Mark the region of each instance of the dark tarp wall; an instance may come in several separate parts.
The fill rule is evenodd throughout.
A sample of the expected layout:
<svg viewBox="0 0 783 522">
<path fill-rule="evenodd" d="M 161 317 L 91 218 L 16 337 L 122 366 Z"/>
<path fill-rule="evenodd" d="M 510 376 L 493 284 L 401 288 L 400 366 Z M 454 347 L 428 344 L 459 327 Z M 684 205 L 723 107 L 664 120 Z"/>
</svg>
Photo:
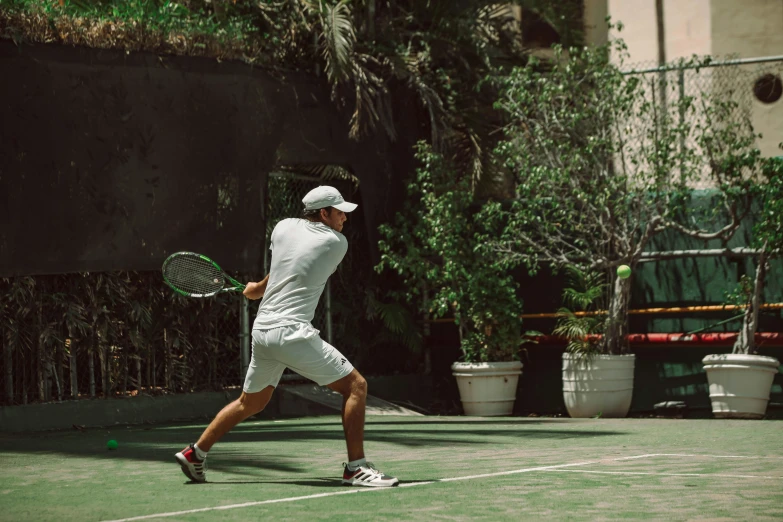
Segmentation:
<svg viewBox="0 0 783 522">
<path fill-rule="evenodd" d="M 238 63 L 221 63 L 217 60 L 43 45 L 23 46 L 0 40 L 0 276 L 126 269 L 156 270 L 167 255 L 178 250 L 200 251 L 216 259 L 225 269 L 256 273 L 261 272 L 264 228 L 262 197 L 267 173 L 277 164 L 338 164 L 351 168 L 360 179 L 364 214 L 372 245 L 377 227 L 393 210 L 390 194 L 402 194 L 385 158 L 388 146 L 382 139 L 363 144 L 348 141 L 345 119 L 329 100 L 329 92 L 317 78 L 296 74 L 273 74 Z"/>
</svg>

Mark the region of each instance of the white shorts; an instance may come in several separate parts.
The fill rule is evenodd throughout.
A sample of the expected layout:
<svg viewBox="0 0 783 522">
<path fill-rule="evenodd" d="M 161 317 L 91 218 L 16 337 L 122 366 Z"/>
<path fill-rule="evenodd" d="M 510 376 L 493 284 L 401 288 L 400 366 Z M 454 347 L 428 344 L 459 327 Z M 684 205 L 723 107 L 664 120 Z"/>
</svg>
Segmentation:
<svg viewBox="0 0 783 522">
<path fill-rule="evenodd" d="M 243 389 L 245 393 L 256 393 L 271 385 L 276 387 L 286 367 L 315 382 L 319 385 L 330 384 L 351 373 L 353 366 L 339 351 L 319 337 L 319 331 L 307 323 L 294 324 L 265 330 L 252 330 L 252 354 Z"/>
</svg>

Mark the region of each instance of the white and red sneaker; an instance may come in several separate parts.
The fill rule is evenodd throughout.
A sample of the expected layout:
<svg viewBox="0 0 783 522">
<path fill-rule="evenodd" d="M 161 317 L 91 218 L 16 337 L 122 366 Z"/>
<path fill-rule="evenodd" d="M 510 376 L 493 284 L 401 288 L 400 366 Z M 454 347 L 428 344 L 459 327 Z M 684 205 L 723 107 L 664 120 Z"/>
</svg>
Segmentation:
<svg viewBox="0 0 783 522">
<path fill-rule="evenodd" d="M 180 452 L 175 454 L 175 458 L 179 463 L 184 474 L 194 482 L 206 482 L 205 474 L 206 468 L 205 460 L 199 460 L 196 453 L 193 442 L 191 444 Z"/>
<path fill-rule="evenodd" d="M 371 463 L 367 462 L 365 465 L 356 467 L 354 470 L 349 469 L 348 465 L 344 463 L 344 473 L 342 481 L 343 485 L 374 487 L 394 487 L 399 485 L 399 481 L 397 478 L 385 475 L 374 467 Z"/>
</svg>

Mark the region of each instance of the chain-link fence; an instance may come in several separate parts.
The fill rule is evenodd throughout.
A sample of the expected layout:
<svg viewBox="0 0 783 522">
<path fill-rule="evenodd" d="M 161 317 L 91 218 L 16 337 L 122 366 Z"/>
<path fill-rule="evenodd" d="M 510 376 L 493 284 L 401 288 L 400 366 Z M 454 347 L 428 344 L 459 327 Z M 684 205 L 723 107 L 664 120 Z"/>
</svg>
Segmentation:
<svg viewBox="0 0 783 522">
<path fill-rule="evenodd" d="M 627 75 L 640 80 L 638 105 L 647 104 L 648 109 L 636 112 L 656 115 L 657 132 L 664 124 L 669 126 L 665 131 L 677 134 L 677 149 L 684 161 L 678 169 L 684 171 L 698 163 L 704 171 L 692 177 L 688 184 L 695 189 L 715 189 L 706 172 L 712 167 L 709 161 L 709 154 L 693 133 L 698 130 L 702 137 L 709 133 L 710 125 L 734 125 L 738 132 L 759 134 L 754 143 L 766 157 L 783 154 L 778 146 L 783 139 L 783 103 L 781 98 L 783 71 L 783 56 L 766 57 L 720 61 L 697 59 L 658 66 L 642 63 L 624 67 Z M 635 121 L 626 122 L 623 139 L 629 144 L 631 154 L 650 140 L 652 129 L 648 118 L 642 117 Z M 719 121 L 714 111 L 723 102 L 732 102 L 731 121 Z M 695 159 L 692 166 L 685 164 L 690 153 Z"/>
<path fill-rule="evenodd" d="M 258 305 L 234 294 L 221 294 L 209 299 L 191 299 L 178 296 L 164 284 L 159 272 L 111 272 L 16 277 L 0 279 L 0 348 L 0 405 L 101 397 L 147 395 L 215 390 L 241 386 L 249 360 L 249 333 Z M 267 207 L 267 241 L 273 227 L 280 219 L 300 216 L 303 208 L 301 200 L 308 190 L 324 182 L 319 178 L 280 172 L 269 176 Z M 347 279 L 335 275 L 323 295 L 313 323 L 331 343 L 333 306 L 344 316 L 354 314 L 352 304 L 345 294 Z M 327 182 L 337 186 L 348 198 L 355 193 L 357 184 L 339 180 Z M 246 274 L 231 274 L 241 280 L 250 279 Z"/>
</svg>

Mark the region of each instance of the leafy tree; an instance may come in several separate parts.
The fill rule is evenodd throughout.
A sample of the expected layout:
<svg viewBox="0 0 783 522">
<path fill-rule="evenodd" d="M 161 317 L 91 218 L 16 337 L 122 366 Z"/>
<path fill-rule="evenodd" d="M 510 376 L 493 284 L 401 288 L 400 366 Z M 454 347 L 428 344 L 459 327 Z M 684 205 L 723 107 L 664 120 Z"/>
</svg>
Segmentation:
<svg viewBox="0 0 783 522">
<path fill-rule="evenodd" d="M 408 196 L 403 211 L 397 215 L 395 223 L 381 227 L 382 240 L 379 245 L 382 256 L 377 271 L 389 270 L 401 276 L 404 288 L 397 297 L 416 307 L 422 317 L 437 318 L 453 315 L 459 329 L 463 359 L 467 362 L 503 361 L 516 359 L 522 339 L 521 301 L 517 295 L 517 285 L 504 263 L 496 257 L 483 255 L 479 247 L 486 239 L 497 233 L 492 223 L 484 222 L 473 207 L 473 198 L 467 177 L 455 178 L 456 169 L 452 163 L 420 142 L 417 157 L 421 166 L 417 169 L 415 179 L 407 186 Z"/>
<path fill-rule="evenodd" d="M 627 352 L 627 314 L 631 281 L 614 276 L 613 269 L 622 264 L 635 267 L 641 259 L 656 259 L 648 250 L 653 237 L 667 231 L 697 239 L 718 241 L 724 249 L 750 208 L 752 179 L 759 174 L 761 158 L 754 145 L 755 135 L 729 93 L 715 91 L 677 98 L 666 107 L 661 103 L 658 78 L 623 73 L 610 54 L 623 57 L 626 49 L 620 40 L 598 48 L 557 48 L 554 59 L 546 67 L 534 61 L 502 78 L 502 94 L 495 105 L 506 115 L 505 139 L 496 147 L 497 159 L 516 179 L 517 196 L 507 209 L 496 203 L 485 206 L 482 218 L 505 223 L 502 234 L 487 243 L 488 251 L 512 264 L 524 264 L 534 274 L 542 262 L 557 268 L 573 265 L 584 271 L 605 271 L 612 276 L 601 352 L 617 354 Z M 709 231 L 692 225 L 696 221 L 690 203 L 697 182 L 715 188 L 709 221 L 718 225 Z M 689 62 L 680 66 L 700 66 L 705 62 Z"/>
<path fill-rule="evenodd" d="M 746 278 L 740 281 L 740 292 L 744 297 L 746 308 L 738 338 L 733 347 L 733 353 L 746 354 L 756 352 L 755 337 L 758 326 L 758 318 L 764 283 L 770 259 L 779 256 L 783 248 L 783 223 L 780 218 L 783 214 L 783 158 L 766 158 L 763 163 L 762 171 L 763 175 L 762 183 L 757 186 L 761 210 L 757 213 L 753 231 L 754 232 L 753 245 L 760 250 L 754 279 L 752 283 Z"/>
</svg>

